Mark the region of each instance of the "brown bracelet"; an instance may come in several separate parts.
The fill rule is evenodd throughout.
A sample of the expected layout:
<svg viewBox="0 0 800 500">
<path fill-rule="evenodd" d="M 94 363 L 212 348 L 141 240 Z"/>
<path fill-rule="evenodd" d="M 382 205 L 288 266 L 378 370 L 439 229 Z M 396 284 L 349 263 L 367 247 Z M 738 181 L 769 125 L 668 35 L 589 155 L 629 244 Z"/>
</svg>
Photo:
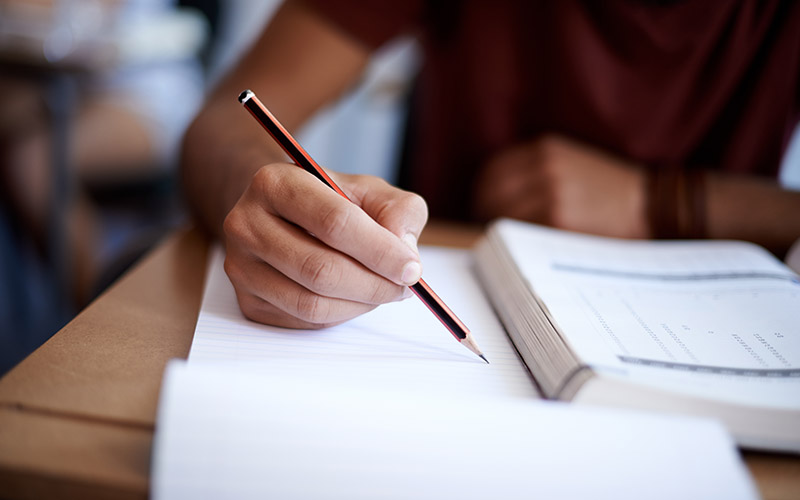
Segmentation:
<svg viewBox="0 0 800 500">
<path fill-rule="evenodd" d="M 657 168 L 649 172 L 648 179 L 648 218 L 651 230 L 651 236 L 656 239 L 666 239 L 677 238 L 679 234 L 677 196 L 679 171 L 673 168 Z"/>
<path fill-rule="evenodd" d="M 656 239 L 699 238 L 705 237 L 706 233 L 705 184 L 705 172 L 697 170 L 687 172 L 680 168 L 672 166 L 651 170 L 648 175 L 648 191 L 647 214 L 650 225 L 652 237 Z"/>
</svg>

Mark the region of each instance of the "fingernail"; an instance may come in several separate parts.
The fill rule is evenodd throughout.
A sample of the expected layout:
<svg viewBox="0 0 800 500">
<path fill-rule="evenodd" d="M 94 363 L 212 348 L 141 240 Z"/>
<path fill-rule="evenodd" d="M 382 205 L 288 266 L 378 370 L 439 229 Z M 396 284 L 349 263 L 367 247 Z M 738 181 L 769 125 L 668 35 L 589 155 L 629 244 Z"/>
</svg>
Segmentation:
<svg viewBox="0 0 800 500">
<path fill-rule="evenodd" d="M 414 294 L 410 288 L 406 287 L 403 292 L 402 297 L 403 300 L 407 299 L 413 296 Z"/>
<path fill-rule="evenodd" d="M 411 261 L 405 265 L 402 272 L 401 279 L 402 283 L 407 285 L 411 285 L 417 283 L 421 276 L 421 267 L 419 263 L 415 261 Z"/>
<path fill-rule="evenodd" d="M 412 233 L 406 233 L 402 238 L 403 241 L 416 253 L 418 253 L 417 243 L 417 239 L 415 235 Z"/>
</svg>

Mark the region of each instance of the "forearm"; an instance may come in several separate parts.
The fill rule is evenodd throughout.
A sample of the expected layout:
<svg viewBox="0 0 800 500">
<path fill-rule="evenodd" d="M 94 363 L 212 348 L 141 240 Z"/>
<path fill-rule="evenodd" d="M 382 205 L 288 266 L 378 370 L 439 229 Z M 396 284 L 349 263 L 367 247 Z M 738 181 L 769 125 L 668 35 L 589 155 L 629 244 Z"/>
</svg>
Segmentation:
<svg viewBox="0 0 800 500">
<path fill-rule="evenodd" d="M 182 174 L 187 197 L 200 223 L 217 236 L 221 236 L 222 222 L 260 167 L 278 161 L 286 161 L 283 153 L 236 100 L 239 93 L 250 87 L 289 130 L 294 131 L 318 109 L 337 98 L 355 82 L 368 61 L 369 53 L 366 48 L 341 34 L 338 30 L 300 4 L 288 0 L 280 9 L 262 36 L 233 72 L 214 93 L 187 132 L 183 145 Z"/>
<path fill-rule="evenodd" d="M 512 217 L 550 225 L 563 229 L 607 236 L 641 239 L 658 238 L 692 238 L 737 239 L 755 242 L 782 256 L 800 235 L 800 192 L 783 190 L 776 181 L 752 176 L 710 171 L 696 178 L 691 170 L 654 170 L 573 140 L 558 136 L 543 136 L 501 152 L 486 165 L 477 182 L 476 211 L 482 218 Z"/>
<path fill-rule="evenodd" d="M 225 217 L 241 195 L 258 169 L 268 163 L 285 160 L 281 152 L 241 107 L 236 101 L 236 95 L 231 95 L 227 104 L 222 98 L 212 99 L 188 130 L 184 140 L 181 164 L 181 173 L 186 198 L 198 223 L 216 237 L 222 237 L 222 225 Z"/>
<path fill-rule="evenodd" d="M 782 256 L 796 239 L 800 237 L 800 192 L 782 189 L 775 181 L 747 176 L 716 173 L 711 173 L 707 176 L 706 187 L 706 208 L 708 237 L 718 239 L 739 239 L 755 242 Z"/>
</svg>

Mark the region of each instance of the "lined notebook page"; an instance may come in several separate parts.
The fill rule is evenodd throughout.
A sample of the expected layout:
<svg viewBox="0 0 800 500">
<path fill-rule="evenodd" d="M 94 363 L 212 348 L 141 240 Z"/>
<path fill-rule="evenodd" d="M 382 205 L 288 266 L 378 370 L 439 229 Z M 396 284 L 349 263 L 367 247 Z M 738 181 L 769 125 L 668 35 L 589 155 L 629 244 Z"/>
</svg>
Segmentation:
<svg viewBox="0 0 800 500">
<path fill-rule="evenodd" d="M 218 247 L 211 252 L 204 297 L 189 357 L 190 363 L 206 362 L 221 363 L 233 362 L 263 371 L 310 374 L 325 377 L 334 373 L 344 376 L 366 376 L 375 381 L 375 387 L 387 384 L 451 392 L 460 391 L 527 397 L 538 397 L 534 384 L 480 289 L 471 270 L 469 253 L 463 250 L 423 247 L 421 251 L 425 279 L 469 328 L 491 364 L 487 365 L 457 342 L 416 296 L 401 302 L 382 305 L 371 312 L 339 326 L 317 331 L 283 329 L 250 322 L 241 313 L 232 287 L 223 268 L 224 254 Z"/>
</svg>

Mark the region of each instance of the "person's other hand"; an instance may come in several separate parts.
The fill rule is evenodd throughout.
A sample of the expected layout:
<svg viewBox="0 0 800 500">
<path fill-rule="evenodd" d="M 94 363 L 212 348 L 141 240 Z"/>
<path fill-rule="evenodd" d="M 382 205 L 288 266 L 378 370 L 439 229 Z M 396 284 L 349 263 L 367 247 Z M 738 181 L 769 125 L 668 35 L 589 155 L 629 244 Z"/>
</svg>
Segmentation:
<svg viewBox="0 0 800 500">
<path fill-rule="evenodd" d="M 379 178 L 338 174 L 334 180 L 351 199 L 350 203 L 310 174 L 294 165 L 278 163 L 262 167 L 253 178 L 249 186 L 225 219 L 224 228 L 226 252 L 225 269 L 234 286 L 240 307 L 246 317 L 257 322 L 292 328 L 319 328 L 343 322 L 370 310 L 382 303 L 399 300 L 411 295 L 407 286 L 420 280 L 421 265 L 415 243 L 427 219 L 427 206 L 420 196 L 393 187 Z"/>
<path fill-rule="evenodd" d="M 649 236 L 645 212 L 645 175 L 640 167 L 573 140 L 557 136 L 545 136 L 503 151 L 488 162 L 479 175 L 475 187 L 475 213 L 480 219 L 487 220 L 498 217 L 510 217 L 544 224 L 564 229 L 618 237 L 645 238 Z"/>
</svg>

